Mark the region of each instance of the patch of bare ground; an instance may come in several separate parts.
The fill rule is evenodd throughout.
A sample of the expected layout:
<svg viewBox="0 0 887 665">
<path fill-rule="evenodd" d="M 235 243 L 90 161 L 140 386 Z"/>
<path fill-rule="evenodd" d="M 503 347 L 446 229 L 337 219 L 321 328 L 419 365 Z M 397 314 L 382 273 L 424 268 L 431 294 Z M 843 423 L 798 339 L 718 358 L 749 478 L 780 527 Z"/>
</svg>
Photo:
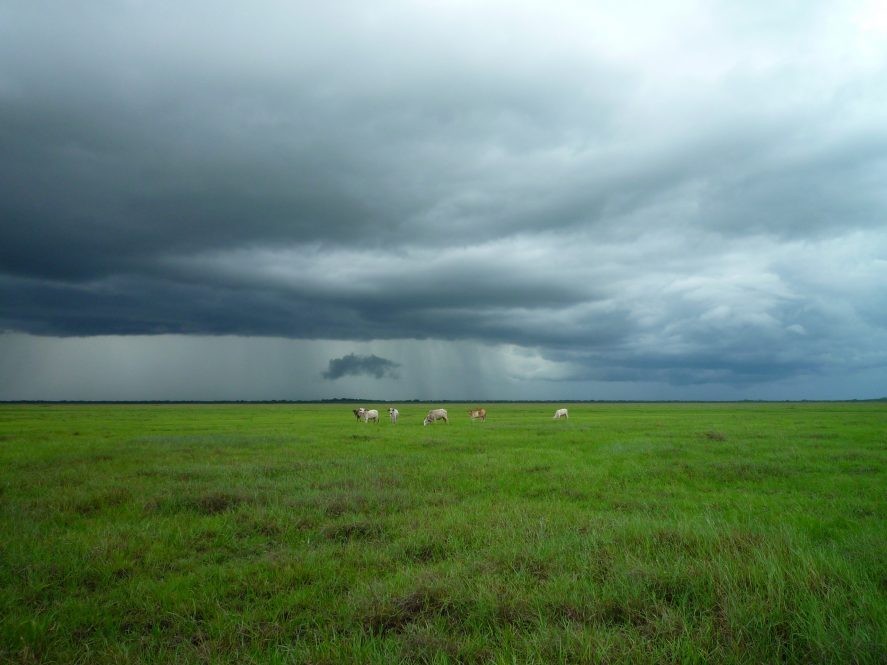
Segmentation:
<svg viewBox="0 0 887 665">
<path fill-rule="evenodd" d="M 73 505 L 73 512 L 81 516 L 91 516 L 120 505 L 131 499 L 132 495 L 131 490 L 126 487 L 120 486 L 105 490 L 78 500 Z"/>
<path fill-rule="evenodd" d="M 165 496 L 157 497 L 146 502 L 144 506 L 145 511 L 149 513 L 172 514 L 183 512 L 192 512 L 203 515 L 214 515 L 231 511 L 243 504 L 254 504 L 256 499 L 244 493 L 225 491 L 207 491 L 183 496 Z"/>
<path fill-rule="evenodd" d="M 718 545 L 720 550 L 734 553 L 741 556 L 747 556 L 757 551 L 765 545 L 765 537 L 761 534 L 742 529 L 734 528 L 719 536 L 718 539 Z"/>
<path fill-rule="evenodd" d="M 459 641 L 450 635 L 440 635 L 431 626 L 412 623 L 404 627 L 400 645 L 400 654 L 404 662 L 411 663 L 431 664 L 439 662 L 443 659 L 455 662 L 480 662 L 465 657 L 466 655 L 462 653 Z"/>
<path fill-rule="evenodd" d="M 343 524 L 329 525 L 323 528 L 322 533 L 327 540 L 342 542 L 379 539 L 385 532 L 381 524 L 365 520 L 359 520 L 347 522 Z"/>
<path fill-rule="evenodd" d="M 447 559 L 450 555 L 450 551 L 445 542 L 433 540 L 414 543 L 409 543 L 401 550 L 401 559 L 415 563 L 426 564 L 439 562 Z"/>
<path fill-rule="evenodd" d="M 708 475 L 714 480 L 724 482 L 755 481 L 773 478 L 781 478 L 789 476 L 792 472 L 787 467 L 767 462 L 750 462 L 737 460 L 712 464 L 708 468 Z"/>
<path fill-rule="evenodd" d="M 538 611 L 528 600 L 521 598 L 510 598 L 499 602 L 496 606 L 493 618 L 500 625 L 508 625 L 521 629 L 525 629 L 529 628 L 538 622 L 540 618 Z"/>
<path fill-rule="evenodd" d="M 443 589 L 437 587 L 421 586 L 405 594 L 376 600 L 363 612 L 362 623 L 372 634 L 383 635 L 394 633 L 399 634 L 404 632 L 411 624 L 430 621 L 436 617 L 450 617 L 458 611 Z"/>
<path fill-rule="evenodd" d="M 499 572 L 510 574 L 517 574 L 529 577 L 541 582 L 547 580 L 551 575 L 551 564 L 547 561 L 527 553 L 520 553 L 512 557 L 498 561 L 496 567 Z"/>
</svg>

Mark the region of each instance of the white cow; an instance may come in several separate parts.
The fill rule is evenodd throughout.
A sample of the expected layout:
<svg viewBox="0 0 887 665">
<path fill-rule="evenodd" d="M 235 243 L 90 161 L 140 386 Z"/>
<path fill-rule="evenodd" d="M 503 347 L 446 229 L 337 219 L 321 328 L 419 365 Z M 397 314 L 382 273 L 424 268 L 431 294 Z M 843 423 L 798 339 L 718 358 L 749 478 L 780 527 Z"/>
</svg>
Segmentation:
<svg viewBox="0 0 887 665">
<path fill-rule="evenodd" d="M 396 424 L 398 419 L 399 413 L 398 409 L 390 407 L 389 407 L 388 411 L 390 419 L 392 423 Z"/>
<path fill-rule="evenodd" d="M 374 409 L 370 409 L 365 411 L 363 415 L 364 420 L 365 424 L 372 420 L 377 423 L 379 422 L 379 414 L 378 410 Z"/>
<path fill-rule="evenodd" d="M 553 417 L 553 419 L 557 419 L 564 418 L 568 419 L 568 410 L 565 408 L 559 408 L 561 409 L 557 409 Z"/>
<path fill-rule="evenodd" d="M 433 409 L 428 412 L 423 422 L 423 427 L 438 420 L 442 420 L 448 424 L 448 415 L 446 409 Z"/>
</svg>

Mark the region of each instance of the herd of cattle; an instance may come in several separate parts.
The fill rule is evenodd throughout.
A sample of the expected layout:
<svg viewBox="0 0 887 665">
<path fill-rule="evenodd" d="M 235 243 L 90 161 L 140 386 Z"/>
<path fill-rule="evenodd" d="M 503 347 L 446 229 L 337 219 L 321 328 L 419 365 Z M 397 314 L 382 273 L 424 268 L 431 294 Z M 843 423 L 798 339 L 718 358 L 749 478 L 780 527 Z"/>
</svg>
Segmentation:
<svg viewBox="0 0 887 665">
<path fill-rule="evenodd" d="M 361 407 L 357 409 L 353 409 L 353 413 L 358 421 L 362 421 L 366 423 L 371 421 L 378 423 L 380 418 L 378 409 L 368 409 Z M 441 420 L 448 425 L 448 413 L 446 409 L 439 408 L 429 410 L 422 424 L 426 425 Z M 468 414 L 471 420 L 486 421 L 486 412 L 485 408 L 468 409 Z M 399 415 L 398 409 L 389 406 L 388 411 L 390 421 L 396 425 Z M 556 409 L 553 419 L 568 418 L 568 410 L 565 408 Z"/>
</svg>

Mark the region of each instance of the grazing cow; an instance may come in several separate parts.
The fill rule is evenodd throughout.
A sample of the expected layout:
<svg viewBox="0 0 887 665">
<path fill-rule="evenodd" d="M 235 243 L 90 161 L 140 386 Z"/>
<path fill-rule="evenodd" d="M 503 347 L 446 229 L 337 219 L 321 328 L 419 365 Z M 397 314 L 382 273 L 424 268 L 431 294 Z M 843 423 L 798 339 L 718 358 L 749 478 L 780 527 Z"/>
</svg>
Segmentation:
<svg viewBox="0 0 887 665">
<path fill-rule="evenodd" d="M 399 411 L 395 408 L 389 407 L 388 411 L 390 419 L 393 424 L 396 424 L 399 415 Z"/>
<path fill-rule="evenodd" d="M 479 408 L 477 409 L 469 410 L 468 413 L 472 421 L 476 419 L 480 419 L 481 421 L 485 421 L 486 415 L 486 410 L 483 408 Z"/>
<path fill-rule="evenodd" d="M 423 422 L 423 427 L 438 420 L 442 420 L 448 424 L 448 415 L 446 409 L 433 409 L 428 412 Z"/>
<path fill-rule="evenodd" d="M 557 409 L 553 417 L 553 419 L 557 419 L 564 418 L 568 419 L 568 410 L 565 408 L 559 408 L 561 409 Z"/>
<path fill-rule="evenodd" d="M 378 424 L 379 420 L 379 411 L 374 409 L 364 411 L 363 417 L 366 424 L 371 420 Z"/>
<path fill-rule="evenodd" d="M 359 421 L 364 418 L 364 414 L 366 410 L 362 407 L 360 407 L 360 408 L 352 410 L 357 420 Z"/>
</svg>

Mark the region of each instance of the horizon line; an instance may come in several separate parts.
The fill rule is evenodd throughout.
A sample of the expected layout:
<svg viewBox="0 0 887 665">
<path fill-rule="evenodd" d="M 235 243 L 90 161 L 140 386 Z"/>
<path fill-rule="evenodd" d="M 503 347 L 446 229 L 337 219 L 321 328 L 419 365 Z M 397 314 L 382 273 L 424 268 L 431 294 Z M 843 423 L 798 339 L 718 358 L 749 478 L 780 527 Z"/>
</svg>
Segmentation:
<svg viewBox="0 0 887 665">
<path fill-rule="evenodd" d="M 833 403 L 856 402 L 887 402 L 887 396 L 873 398 L 807 399 L 708 399 L 536 399 L 492 399 L 482 400 L 460 399 L 413 399 L 393 400 L 358 398 L 334 398 L 301 400 L 289 399 L 260 399 L 178 400 L 149 399 L 143 400 L 43 400 L 38 399 L 0 400 L 0 405 L 15 404 L 202 404 L 339 404 L 373 403 L 388 404 L 411 403 L 417 404 L 446 403 L 462 404 L 479 403 L 517 404 L 524 403 L 572 403 L 576 404 L 591 403 L 627 404 L 636 403 L 673 403 L 678 404 L 709 403 L 713 404 L 748 403 Z"/>
</svg>

